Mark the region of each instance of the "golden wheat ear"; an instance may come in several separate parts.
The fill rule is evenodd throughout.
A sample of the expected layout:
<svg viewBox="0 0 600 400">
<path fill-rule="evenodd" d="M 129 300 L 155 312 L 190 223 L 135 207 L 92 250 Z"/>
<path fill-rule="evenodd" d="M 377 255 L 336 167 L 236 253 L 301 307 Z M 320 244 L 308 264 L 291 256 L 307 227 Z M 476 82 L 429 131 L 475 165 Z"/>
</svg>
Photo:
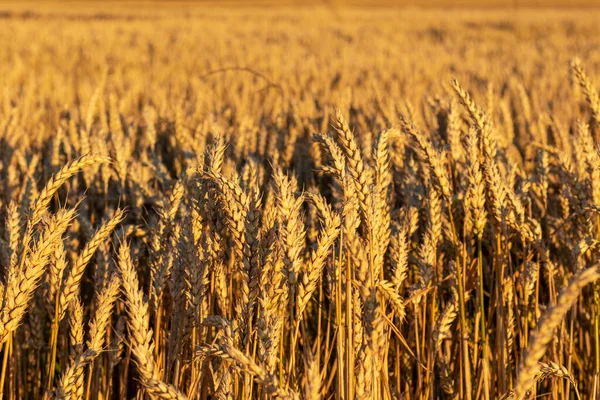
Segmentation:
<svg viewBox="0 0 600 400">
<path fill-rule="evenodd" d="M 600 269 L 596 266 L 581 271 L 574 276 L 569 284 L 563 291 L 558 300 L 556 305 L 549 307 L 540 320 L 538 329 L 532 338 L 531 342 L 527 348 L 522 362 L 514 389 L 515 397 L 518 400 L 525 398 L 527 392 L 535 382 L 535 377 L 539 372 L 541 368 L 539 362 L 546 351 L 548 345 L 553 339 L 555 330 L 561 323 L 565 315 L 577 300 L 584 287 L 600 278 Z"/>
<path fill-rule="evenodd" d="M 153 352 L 152 331 L 149 326 L 150 318 L 147 301 L 145 300 L 139 284 L 136 270 L 131 259 L 130 248 L 127 243 L 122 243 L 120 247 L 117 266 L 121 276 L 122 290 L 124 294 L 127 310 L 131 349 L 136 361 L 136 365 L 141 377 L 141 382 L 147 392 L 153 396 L 163 399 L 188 399 L 185 395 L 159 378 L 157 367 Z"/>
</svg>

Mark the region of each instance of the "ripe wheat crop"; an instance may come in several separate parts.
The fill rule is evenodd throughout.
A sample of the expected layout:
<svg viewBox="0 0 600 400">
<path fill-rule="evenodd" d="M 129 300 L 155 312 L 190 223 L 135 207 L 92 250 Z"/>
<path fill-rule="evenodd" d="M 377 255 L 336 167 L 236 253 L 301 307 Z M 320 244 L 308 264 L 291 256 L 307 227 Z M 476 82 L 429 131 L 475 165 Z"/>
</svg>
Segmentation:
<svg viewBox="0 0 600 400">
<path fill-rule="evenodd" d="M 600 392 L 600 54 L 599 11 L 479 10 L 209 8 L 190 3 L 155 6 L 75 3 L 70 6 L 8 7 L 0 16 L 0 394 L 2 399 L 361 399 L 595 399 Z"/>
</svg>

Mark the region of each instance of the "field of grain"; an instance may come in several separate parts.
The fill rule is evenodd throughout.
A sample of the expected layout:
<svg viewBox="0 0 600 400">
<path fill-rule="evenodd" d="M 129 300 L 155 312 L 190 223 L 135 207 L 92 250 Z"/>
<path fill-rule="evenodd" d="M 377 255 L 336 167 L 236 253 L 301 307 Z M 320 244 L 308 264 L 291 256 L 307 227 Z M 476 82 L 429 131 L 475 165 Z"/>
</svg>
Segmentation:
<svg viewBox="0 0 600 400">
<path fill-rule="evenodd" d="M 3 399 L 498 399 L 596 399 L 600 391 L 600 157 L 596 143 L 600 136 L 600 11 L 588 10 L 453 10 L 229 7 L 74 4 L 61 7 L 0 7 L 0 391 Z"/>
</svg>

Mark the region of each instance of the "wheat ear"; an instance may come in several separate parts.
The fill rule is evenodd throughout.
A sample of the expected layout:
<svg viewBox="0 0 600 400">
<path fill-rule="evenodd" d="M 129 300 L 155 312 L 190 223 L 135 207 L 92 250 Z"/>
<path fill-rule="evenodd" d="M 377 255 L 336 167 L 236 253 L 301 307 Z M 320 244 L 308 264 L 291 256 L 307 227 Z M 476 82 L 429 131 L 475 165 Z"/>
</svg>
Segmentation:
<svg viewBox="0 0 600 400">
<path fill-rule="evenodd" d="M 153 354 L 152 331 L 149 327 L 149 318 L 148 305 L 139 286 L 137 275 L 130 254 L 129 244 L 123 243 L 120 248 L 118 260 L 118 268 L 121 275 L 123 292 L 125 296 L 128 315 L 128 322 L 132 352 L 135 358 L 141 381 L 147 393 L 156 398 L 165 399 L 187 399 L 187 397 L 172 386 L 164 382 L 158 378 L 157 367 Z"/>
<path fill-rule="evenodd" d="M 539 362 L 546 351 L 548 345 L 554 336 L 554 331 L 560 324 L 565 315 L 576 301 L 584 287 L 588 284 L 595 281 L 600 278 L 600 270 L 597 266 L 593 266 L 578 273 L 559 297 L 556 305 L 547 310 L 540 320 L 538 331 L 534 334 L 529 345 L 526 350 L 517 379 L 514 392 L 516 400 L 520 400 L 525 397 L 527 392 L 535 382 L 535 378 L 540 370 Z"/>
</svg>

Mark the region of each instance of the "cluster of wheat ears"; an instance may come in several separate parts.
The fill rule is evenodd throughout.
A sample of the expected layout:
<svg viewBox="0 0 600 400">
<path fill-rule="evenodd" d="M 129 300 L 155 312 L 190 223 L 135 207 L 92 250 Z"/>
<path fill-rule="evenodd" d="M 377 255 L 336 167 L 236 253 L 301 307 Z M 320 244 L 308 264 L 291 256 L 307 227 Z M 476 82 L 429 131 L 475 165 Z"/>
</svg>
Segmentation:
<svg viewBox="0 0 600 400">
<path fill-rule="evenodd" d="M 448 42 L 454 27 L 410 31 L 415 45 L 392 38 L 396 29 L 355 19 L 355 27 L 330 22 L 331 43 L 300 30 L 298 21 L 273 19 L 273 30 L 284 32 L 275 40 L 238 14 L 243 30 L 202 39 L 199 31 L 185 30 L 185 18 L 160 23 L 85 15 L 71 26 L 67 16 L 56 24 L 54 17 L 18 15 L 5 25 L 1 41 L 0 146 L 0 391 L 6 399 L 271 399 L 400 399 L 583 398 L 595 398 L 600 389 L 600 155 L 594 141 L 600 138 L 600 103 L 591 60 L 558 62 L 542 44 L 530 61 L 500 50 L 513 26 L 499 21 L 485 34 L 489 56 L 516 63 L 504 74 L 477 63 L 463 36 Z M 438 71 L 451 65 L 454 53 L 473 61 L 469 75 L 452 66 L 460 79 L 445 80 L 443 95 L 427 95 Z M 403 65 L 386 62 L 387 40 L 414 50 L 419 56 Z M 535 78 L 555 66 L 566 80 Z M 422 89 L 403 99 L 402 94 L 420 75 Z M 552 29 L 565 37 L 578 29 L 566 23 Z M 526 28 L 519 34 L 544 44 L 544 36 Z M 483 27 L 466 20 L 459 32 L 482 31 Z M 256 68 L 230 67 L 240 61 L 253 56 Z M 482 66 L 495 80 L 486 81 L 472 69 Z M 427 73 L 428 57 L 439 51 L 439 59 Z M 594 47 L 590 38 L 577 44 L 579 51 Z M 329 47 L 355 49 L 324 56 Z M 383 52 L 383 58 L 363 58 L 372 51 Z M 244 48 L 233 50 L 225 46 L 244 42 Z M 369 43 L 373 31 L 384 39 Z M 356 93 L 348 92 L 343 85 L 356 85 Z M 411 79 L 399 78 L 395 71 L 404 71 Z M 566 38 L 554 48 L 567 49 Z M 207 50 L 195 55 L 186 48 Z M 21 47 L 31 37 L 32 48 Z"/>
</svg>

